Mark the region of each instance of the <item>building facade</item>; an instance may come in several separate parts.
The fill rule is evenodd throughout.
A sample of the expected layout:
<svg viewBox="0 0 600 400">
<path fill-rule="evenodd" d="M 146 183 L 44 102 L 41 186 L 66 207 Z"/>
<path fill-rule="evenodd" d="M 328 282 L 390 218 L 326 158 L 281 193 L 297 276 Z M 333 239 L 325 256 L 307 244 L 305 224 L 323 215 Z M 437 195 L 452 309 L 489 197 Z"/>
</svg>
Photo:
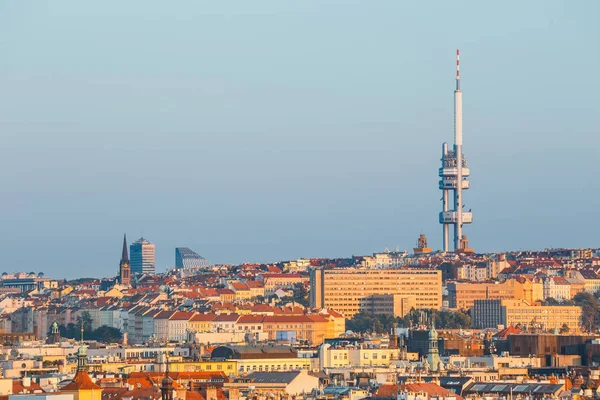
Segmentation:
<svg viewBox="0 0 600 400">
<path fill-rule="evenodd" d="M 472 311 L 473 325 L 475 329 L 495 328 L 499 325 L 510 326 L 516 326 L 518 325 L 530 327 L 547 331 L 555 329 L 560 329 L 564 326 L 568 327 L 569 332 L 579 332 L 581 324 L 582 311 L 581 307 L 575 306 L 532 306 L 521 300 L 495 300 L 476 300 Z"/>
<path fill-rule="evenodd" d="M 132 274 L 155 274 L 155 245 L 142 237 L 130 246 L 130 256 L 131 260 L 130 267 Z"/>
<path fill-rule="evenodd" d="M 175 249 L 175 264 L 176 268 L 180 269 L 189 270 L 197 270 L 209 268 L 209 264 L 207 260 L 187 247 L 179 247 Z"/>
<path fill-rule="evenodd" d="M 311 271 L 310 280 L 310 307 L 315 308 L 326 308 L 336 310 L 348 318 L 361 311 L 361 303 L 368 304 L 364 299 L 370 296 L 386 294 L 397 294 L 411 302 L 415 308 L 434 309 L 440 310 L 442 303 L 442 288 L 441 271 L 426 269 L 383 269 L 345 268 L 343 269 L 315 269 Z"/>
</svg>

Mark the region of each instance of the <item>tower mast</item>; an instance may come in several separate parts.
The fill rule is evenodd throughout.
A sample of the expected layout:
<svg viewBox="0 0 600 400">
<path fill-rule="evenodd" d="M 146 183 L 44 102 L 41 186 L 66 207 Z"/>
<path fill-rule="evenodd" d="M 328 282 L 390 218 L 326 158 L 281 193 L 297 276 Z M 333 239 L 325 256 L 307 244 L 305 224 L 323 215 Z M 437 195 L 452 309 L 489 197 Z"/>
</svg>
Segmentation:
<svg viewBox="0 0 600 400">
<path fill-rule="evenodd" d="M 442 191 L 442 210 L 440 214 L 440 222 L 443 227 L 443 252 L 450 251 L 450 225 L 454 225 L 453 246 L 455 251 L 462 251 L 461 246 L 463 233 L 462 232 L 463 224 L 468 224 L 472 222 L 472 213 L 463 211 L 463 190 L 469 189 L 470 185 L 468 178 L 470 172 L 462 151 L 463 140 L 462 117 L 462 92 L 460 88 L 460 50 L 456 51 L 456 75 L 455 79 L 456 85 L 454 93 L 454 143 L 451 151 L 447 143 L 443 143 L 442 150 L 442 165 L 439 171 L 440 180 L 439 187 Z M 453 191 L 452 208 L 450 210 L 450 191 Z"/>
<path fill-rule="evenodd" d="M 456 158 L 457 174 L 457 184 L 454 193 L 454 208 L 456 212 L 456 220 L 454 232 L 454 249 L 459 250 L 460 241 L 462 234 L 463 214 L 462 185 L 463 179 L 462 134 L 462 93 L 460 89 L 460 67 L 459 50 L 456 51 L 456 88 L 454 94 L 454 150 Z"/>
</svg>

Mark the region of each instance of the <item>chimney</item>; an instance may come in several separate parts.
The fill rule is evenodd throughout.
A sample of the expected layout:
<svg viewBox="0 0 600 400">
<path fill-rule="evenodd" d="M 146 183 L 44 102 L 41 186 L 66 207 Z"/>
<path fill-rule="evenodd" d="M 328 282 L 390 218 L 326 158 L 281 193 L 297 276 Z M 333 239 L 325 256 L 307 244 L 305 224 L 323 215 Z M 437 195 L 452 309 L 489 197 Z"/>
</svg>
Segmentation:
<svg viewBox="0 0 600 400">
<path fill-rule="evenodd" d="M 206 400 L 217 400 L 217 390 L 215 386 L 208 386 L 206 390 Z"/>
</svg>

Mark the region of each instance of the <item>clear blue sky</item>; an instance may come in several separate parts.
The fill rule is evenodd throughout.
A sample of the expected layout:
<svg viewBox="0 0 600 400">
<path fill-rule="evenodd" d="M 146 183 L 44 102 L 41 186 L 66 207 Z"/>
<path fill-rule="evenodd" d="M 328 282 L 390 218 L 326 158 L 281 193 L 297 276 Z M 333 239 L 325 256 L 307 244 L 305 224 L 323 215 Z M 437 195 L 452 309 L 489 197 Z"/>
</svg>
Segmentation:
<svg viewBox="0 0 600 400">
<path fill-rule="evenodd" d="M 157 270 L 173 265 L 175 246 L 188 246 L 214 262 L 267 261 L 303 257 L 364 255 L 388 247 L 412 248 L 419 233 L 427 233 L 432 247 L 440 248 L 441 228 L 437 221 L 441 196 L 437 186 L 441 142 L 452 140 L 455 49 L 460 47 L 464 97 L 464 150 L 472 169 L 471 190 L 465 195 L 466 207 L 473 208 L 475 223 L 465 229 L 473 247 L 483 251 L 560 246 L 599 246 L 600 50 L 599 5 L 598 1 L 505 1 L 501 2 L 301 1 L 21 1 L 0 1 L 0 270 L 42 271 L 53 277 L 110 276 L 117 270 L 123 231 L 133 240 L 142 234 L 157 245 Z"/>
</svg>

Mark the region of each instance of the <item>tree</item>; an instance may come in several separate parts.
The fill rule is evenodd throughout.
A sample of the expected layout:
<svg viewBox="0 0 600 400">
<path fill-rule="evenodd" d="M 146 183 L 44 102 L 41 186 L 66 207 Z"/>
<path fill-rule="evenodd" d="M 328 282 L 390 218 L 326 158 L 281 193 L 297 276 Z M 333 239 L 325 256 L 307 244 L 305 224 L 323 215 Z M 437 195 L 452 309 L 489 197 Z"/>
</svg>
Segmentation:
<svg viewBox="0 0 600 400">
<path fill-rule="evenodd" d="M 89 312 L 88 311 L 84 311 L 81 315 L 77 317 L 77 325 L 80 331 L 83 323 L 83 328 L 85 332 L 91 332 L 92 330 L 92 323 L 93 321 Z"/>
<path fill-rule="evenodd" d="M 584 325 L 588 330 L 590 332 L 597 332 L 600 320 L 600 301 L 593 295 L 589 293 L 585 292 L 579 292 L 573 299 L 573 303 L 578 306 L 582 307 L 582 313 L 584 320 Z"/>
<path fill-rule="evenodd" d="M 570 329 L 569 328 L 567 324 L 565 322 L 560 329 L 559 332 L 560 334 L 564 334 L 568 333 Z"/>
<path fill-rule="evenodd" d="M 546 298 L 544 304 L 549 306 L 553 306 L 560 305 L 560 302 L 557 300 L 551 297 L 547 297 L 549 298 Z"/>
<path fill-rule="evenodd" d="M 117 343 L 121 339 L 122 335 L 119 329 L 104 325 L 94 330 L 85 331 L 85 340 L 94 340 L 106 343 Z M 62 325 L 59 326 L 61 337 L 78 340 L 81 338 L 80 325 L 71 323 L 66 326 Z"/>
<path fill-rule="evenodd" d="M 120 340 L 122 335 L 119 329 L 111 327 L 104 325 L 93 331 L 91 337 L 95 340 L 100 341 L 106 343 L 116 343 Z"/>
<path fill-rule="evenodd" d="M 294 293 L 293 300 L 297 303 L 302 305 L 306 307 L 308 307 L 309 303 L 308 293 L 309 295 L 309 293 L 306 287 L 303 283 L 299 282 L 295 284 L 294 285 L 293 289 Z"/>
</svg>

